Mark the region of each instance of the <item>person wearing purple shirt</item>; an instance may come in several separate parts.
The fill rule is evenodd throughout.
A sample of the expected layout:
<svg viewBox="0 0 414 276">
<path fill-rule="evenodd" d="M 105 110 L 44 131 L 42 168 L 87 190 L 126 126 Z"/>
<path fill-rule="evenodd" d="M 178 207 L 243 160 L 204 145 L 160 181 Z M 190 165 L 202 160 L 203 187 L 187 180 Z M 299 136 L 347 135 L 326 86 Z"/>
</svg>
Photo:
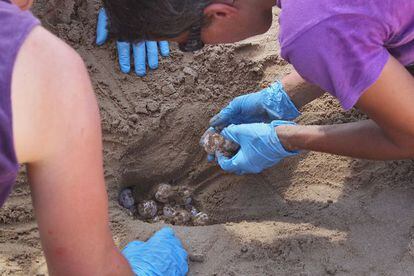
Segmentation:
<svg viewBox="0 0 414 276">
<path fill-rule="evenodd" d="M 0 208 L 12 189 L 18 169 L 18 163 L 26 164 L 36 220 L 38 224 L 42 247 L 44 251 L 50 275 L 186 275 L 188 270 L 187 253 L 171 228 L 165 228 L 159 231 L 146 242 L 136 241 L 131 242 L 121 251 L 115 246 L 109 226 L 108 201 L 104 180 L 102 157 L 102 145 L 99 113 L 97 104 L 85 65 L 79 55 L 66 44 L 41 26 L 39 21 L 28 11 L 24 11 L 32 5 L 32 0 L 0 0 Z"/>
<path fill-rule="evenodd" d="M 196 1 L 166 0 L 141 1 L 129 0 L 103 0 L 113 27 L 112 35 L 128 41 L 157 40 L 168 39 L 179 43 L 182 50 L 189 51 L 199 50 L 206 44 L 232 43 L 267 31 L 272 23 L 272 9 L 276 4 L 280 9 L 280 34 L 281 56 L 294 66 L 295 71 L 270 87 L 259 92 L 237 97 L 211 120 L 210 124 L 226 138 L 241 145 L 240 151 L 231 159 L 216 152 L 216 160 L 223 170 L 237 174 L 258 173 L 303 150 L 310 150 L 373 160 L 407 159 L 414 157 L 414 81 L 412 74 L 414 63 L 414 1 L 396 0 L 369 1 L 363 0 L 277 0 L 202 0 Z M 345 110 L 355 107 L 369 116 L 370 120 L 338 125 L 312 126 L 298 125 L 291 121 L 300 114 L 297 109 L 326 92 L 337 98 Z"/>
</svg>

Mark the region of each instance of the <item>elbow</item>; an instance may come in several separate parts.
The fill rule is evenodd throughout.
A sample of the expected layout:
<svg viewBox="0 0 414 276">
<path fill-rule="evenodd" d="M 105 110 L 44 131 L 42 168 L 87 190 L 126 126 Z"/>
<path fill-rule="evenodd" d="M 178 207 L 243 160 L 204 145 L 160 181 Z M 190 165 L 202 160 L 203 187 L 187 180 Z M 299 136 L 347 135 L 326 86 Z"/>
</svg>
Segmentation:
<svg viewBox="0 0 414 276">
<path fill-rule="evenodd" d="M 392 139 L 392 141 L 391 141 L 394 145 L 399 153 L 399 156 L 403 159 L 414 159 L 414 133 L 409 135 L 404 135 L 404 137 L 400 137 L 397 139 Z"/>
</svg>

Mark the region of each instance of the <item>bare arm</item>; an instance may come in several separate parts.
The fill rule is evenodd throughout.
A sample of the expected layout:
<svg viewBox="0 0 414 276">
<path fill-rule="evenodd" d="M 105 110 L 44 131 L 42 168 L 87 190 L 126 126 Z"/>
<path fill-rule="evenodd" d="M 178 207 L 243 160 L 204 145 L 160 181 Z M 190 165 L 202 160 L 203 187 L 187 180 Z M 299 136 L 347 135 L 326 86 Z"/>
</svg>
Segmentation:
<svg viewBox="0 0 414 276">
<path fill-rule="evenodd" d="M 356 105 L 373 120 L 368 120 L 349 124 L 326 126 L 281 126 L 276 128 L 279 137 L 287 149 L 294 150 L 311 150 L 361 158 L 386 160 L 391 159 L 402 159 L 414 157 L 414 111 L 412 107 L 414 103 L 414 79 L 398 61 L 391 57 L 378 80 L 363 95 Z"/>
<path fill-rule="evenodd" d="M 287 94 L 288 94 L 292 101 L 298 109 L 302 108 L 303 106 L 321 96 L 324 94 L 324 91 L 320 88 L 307 82 L 295 71 L 294 71 L 283 78 L 281 82 Z"/>
<path fill-rule="evenodd" d="M 19 161 L 28 165 L 29 176 L 34 206 L 42 243 L 51 275 L 132 275 L 129 265 L 114 245 L 109 227 L 107 197 L 103 175 L 101 133 L 98 109 L 85 66 L 79 56 L 62 42 L 41 27 L 37 27 L 29 36 L 19 53 L 13 75 L 12 97 L 14 120 L 13 124 L 16 150 Z"/>
</svg>

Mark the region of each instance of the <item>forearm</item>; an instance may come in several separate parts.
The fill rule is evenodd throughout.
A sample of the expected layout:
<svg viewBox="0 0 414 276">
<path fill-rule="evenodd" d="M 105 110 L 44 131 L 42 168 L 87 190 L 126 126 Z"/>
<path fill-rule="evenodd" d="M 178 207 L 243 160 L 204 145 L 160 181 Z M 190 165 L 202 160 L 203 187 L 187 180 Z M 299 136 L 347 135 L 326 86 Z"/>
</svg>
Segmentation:
<svg viewBox="0 0 414 276">
<path fill-rule="evenodd" d="M 324 94 L 324 91 L 320 88 L 307 82 L 295 71 L 294 71 L 283 78 L 281 82 L 287 94 L 288 94 L 292 101 L 298 109 L 302 108 L 303 106 Z"/>
<path fill-rule="evenodd" d="M 102 266 L 103 269 L 101 274 L 98 275 L 112 275 L 116 276 L 120 275 L 125 276 L 130 276 L 134 275 L 130 266 L 128 262 L 124 256 L 120 253 L 119 249 L 114 246 L 116 245 L 113 245 L 110 252 L 109 251 L 107 256 L 108 256 L 107 260 Z"/>
<path fill-rule="evenodd" d="M 367 89 L 361 96 L 356 105 L 360 110 L 368 115 L 373 120 L 362 121 L 348 124 L 329 126 L 313 126 L 279 127 L 277 132 L 286 148 L 290 149 L 309 150 L 318 151 L 354 157 L 381 160 L 414 158 L 414 113 L 412 107 L 414 100 L 413 92 L 414 84 L 414 79 L 404 67 L 395 58 L 390 57 L 376 82 Z"/>
<path fill-rule="evenodd" d="M 40 236 L 50 275 L 131 275 L 130 266 L 117 249 L 113 241 L 109 226 L 107 194 L 104 181 L 100 120 L 98 107 L 86 69 L 80 57 L 62 42 L 41 27 L 37 27 L 31 33 L 21 48 L 13 71 L 12 99 L 14 144 L 19 162 L 28 164 L 28 174 L 35 213 L 39 228 Z"/>
<path fill-rule="evenodd" d="M 363 121 L 338 125 L 318 126 L 280 126 L 276 128 L 277 135 L 284 146 L 287 150 L 308 150 L 366 159 L 381 160 L 408 159 L 414 157 L 414 150 L 412 146 L 411 140 L 408 136 L 405 143 L 397 143 L 387 136 L 381 128 L 372 120 Z"/>
</svg>

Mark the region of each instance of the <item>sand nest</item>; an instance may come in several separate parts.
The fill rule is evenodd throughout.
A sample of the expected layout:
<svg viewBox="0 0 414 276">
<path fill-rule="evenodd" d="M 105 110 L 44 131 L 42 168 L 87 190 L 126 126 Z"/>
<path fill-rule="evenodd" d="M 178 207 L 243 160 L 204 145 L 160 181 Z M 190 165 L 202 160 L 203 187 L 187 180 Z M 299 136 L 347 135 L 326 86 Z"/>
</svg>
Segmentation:
<svg viewBox="0 0 414 276">
<path fill-rule="evenodd" d="M 133 239 L 145 240 L 169 221 L 150 223 L 118 204 L 119 195 L 126 187 L 131 188 L 134 204 L 148 200 L 155 200 L 150 193 L 157 185 L 166 184 L 175 189 L 189 189 L 192 207 L 208 216 L 207 226 L 173 226 L 190 254 L 190 275 L 414 275 L 413 243 L 414 233 L 414 166 L 413 161 L 373 162 L 317 153 L 308 153 L 289 159 L 259 175 L 238 177 L 224 173 L 214 165 L 206 162 L 206 154 L 198 143 L 208 124 L 209 119 L 233 97 L 252 91 L 256 91 L 289 72 L 290 68 L 279 56 L 276 41 L 277 23 L 267 34 L 235 45 L 210 47 L 194 55 L 184 55 L 173 48 L 171 58 L 161 60 L 160 69 L 141 79 L 132 74 L 122 75 L 116 66 L 116 55 L 113 41 L 102 47 L 94 46 L 95 20 L 99 2 L 87 1 L 65 1 L 61 4 L 42 0 L 37 2 L 35 12 L 43 21 L 45 26 L 73 46 L 83 57 L 89 70 L 100 105 L 104 135 L 105 173 L 110 200 L 110 215 L 112 230 L 117 244 L 122 247 Z M 29 190 L 22 175 L 7 205 L 0 210 L 0 275 L 42 275 L 47 274 L 32 209 Z M 298 123 L 315 124 L 327 124 L 348 122 L 363 118 L 355 110 L 345 113 L 331 97 L 325 96 L 305 107 Z M 166 206 L 175 208 L 168 202 L 159 202 L 163 213 Z M 189 212 L 184 202 L 180 202 L 178 207 Z"/>
</svg>

